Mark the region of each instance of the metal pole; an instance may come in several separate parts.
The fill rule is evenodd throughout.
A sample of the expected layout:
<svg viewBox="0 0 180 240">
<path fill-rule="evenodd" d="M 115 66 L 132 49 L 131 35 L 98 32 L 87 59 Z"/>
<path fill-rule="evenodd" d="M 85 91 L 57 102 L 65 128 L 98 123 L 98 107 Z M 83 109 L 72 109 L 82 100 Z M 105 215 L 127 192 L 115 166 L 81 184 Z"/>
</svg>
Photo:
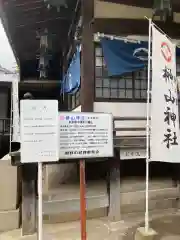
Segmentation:
<svg viewBox="0 0 180 240">
<path fill-rule="evenodd" d="M 42 203 L 43 202 L 42 195 L 42 179 L 43 175 L 42 170 L 42 164 L 40 161 L 38 164 L 38 240 L 43 240 L 43 218 Z"/>
<path fill-rule="evenodd" d="M 150 125 L 149 121 L 150 113 L 150 80 L 151 62 L 151 35 L 152 19 L 149 19 L 149 34 L 148 51 L 148 78 L 147 95 L 147 116 L 146 133 L 146 194 L 145 219 L 145 231 L 148 232 L 149 228 L 149 156 L 149 145 Z"/>
<path fill-rule="evenodd" d="M 84 160 L 80 160 L 80 212 L 81 228 L 81 240 L 85 240 L 87 239 L 86 226 L 86 190 L 85 173 L 85 162 Z"/>
</svg>

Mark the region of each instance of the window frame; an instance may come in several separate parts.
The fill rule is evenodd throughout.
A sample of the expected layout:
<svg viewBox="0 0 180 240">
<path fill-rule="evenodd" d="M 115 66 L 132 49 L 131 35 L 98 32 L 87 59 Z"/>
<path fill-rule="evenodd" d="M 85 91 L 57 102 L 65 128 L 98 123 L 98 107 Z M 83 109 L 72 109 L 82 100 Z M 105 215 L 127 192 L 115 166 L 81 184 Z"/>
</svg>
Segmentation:
<svg viewBox="0 0 180 240">
<path fill-rule="evenodd" d="M 80 92 L 81 88 L 79 86 L 79 88 L 76 92 L 72 94 L 68 94 L 68 111 L 71 111 L 75 109 L 81 105 L 80 102 L 81 98 L 80 100 Z"/>
<path fill-rule="evenodd" d="M 105 66 L 103 62 L 104 60 L 102 47 L 101 47 L 100 43 L 95 43 L 94 46 L 94 51 L 95 57 L 94 55 L 95 61 L 95 82 L 94 86 L 95 90 L 95 94 L 94 98 L 96 102 L 135 102 L 139 103 L 148 101 L 147 100 L 147 79 L 148 71 L 147 64 L 143 69 L 123 75 L 124 76 L 111 77 L 109 78 L 107 74 L 107 76 L 105 76 L 103 74 L 108 71 L 103 69 Z M 118 82 L 116 90 L 117 92 L 117 96 L 113 97 L 110 95 L 113 88 L 115 90 L 111 85 L 114 78 Z M 103 97 L 103 92 L 105 88 L 108 89 L 110 93 L 108 97 Z M 109 87 L 105 87 L 104 86 L 104 82 L 103 82 L 106 78 L 109 79 L 109 83 Z M 132 91 L 132 97 L 127 97 L 126 93 L 128 89 Z M 96 57 L 101 58 L 102 63 L 97 67 L 96 63 L 97 59 L 98 58 Z M 132 86 L 131 88 L 127 88 L 127 82 L 130 77 Z M 180 58 L 177 58 L 176 63 L 177 61 L 177 69 L 179 68 L 180 69 Z M 123 81 L 123 77 L 124 79 L 124 87 L 120 88 L 120 82 Z M 120 97 L 120 93 L 121 89 L 123 91 L 124 89 L 124 97 Z M 99 85 L 98 87 L 97 82 L 97 81 L 101 81 L 102 82 L 101 86 Z M 139 97 L 138 99 L 135 95 L 138 93 L 135 91 L 139 91 Z M 136 86 L 136 84 L 139 80 L 139 90 Z M 101 95 L 97 96 L 97 89 L 100 93 L 101 91 Z M 102 50 L 98 50 L 101 54 L 97 55 L 97 49 L 101 49 Z M 102 74 L 101 76 L 97 74 L 98 70 Z M 177 76 L 180 75 L 180 71 L 178 73 L 177 71 Z M 145 83 L 146 83 L 143 87 L 141 85 Z M 96 69 L 101 68 L 101 71 Z M 142 97 L 143 93 L 145 97 Z M 138 76 L 135 75 L 140 75 L 138 79 Z M 143 74 L 144 76 L 144 82 L 143 79 Z"/>
</svg>

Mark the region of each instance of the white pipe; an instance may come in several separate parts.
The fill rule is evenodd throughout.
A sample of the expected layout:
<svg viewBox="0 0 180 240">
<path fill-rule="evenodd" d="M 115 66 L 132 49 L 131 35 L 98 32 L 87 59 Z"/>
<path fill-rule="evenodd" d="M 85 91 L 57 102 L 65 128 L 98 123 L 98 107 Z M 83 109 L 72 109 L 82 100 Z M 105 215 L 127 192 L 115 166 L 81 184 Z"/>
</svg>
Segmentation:
<svg viewBox="0 0 180 240">
<path fill-rule="evenodd" d="M 148 75 L 147 92 L 147 116 L 146 133 L 146 196 L 145 213 L 145 231 L 148 232 L 149 228 L 149 156 L 149 151 L 150 129 L 150 119 L 149 121 L 150 115 L 150 93 L 151 95 L 150 88 L 150 81 L 151 63 L 151 48 L 152 30 L 151 32 L 152 25 L 152 21 L 153 20 L 149 19 L 149 34 L 148 51 Z"/>
<path fill-rule="evenodd" d="M 42 190 L 43 186 L 42 185 L 43 171 L 42 169 L 43 167 L 41 162 L 39 162 L 38 165 L 38 240 L 43 240 L 43 216 L 42 201 L 43 203 L 42 194 Z"/>
<path fill-rule="evenodd" d="M 94 34 L 94 41 L 98 42 L 99 40 L 100 42 L 100 38 L 107 38 L 111 40 L 121 40 L 127 42 L 136 43 L 140 43 L 144 40 L 138 40 L 126 37 L 123 37 L 112 35 L 101 33 L 97 32 L 99 33 Z"/>
</svg>

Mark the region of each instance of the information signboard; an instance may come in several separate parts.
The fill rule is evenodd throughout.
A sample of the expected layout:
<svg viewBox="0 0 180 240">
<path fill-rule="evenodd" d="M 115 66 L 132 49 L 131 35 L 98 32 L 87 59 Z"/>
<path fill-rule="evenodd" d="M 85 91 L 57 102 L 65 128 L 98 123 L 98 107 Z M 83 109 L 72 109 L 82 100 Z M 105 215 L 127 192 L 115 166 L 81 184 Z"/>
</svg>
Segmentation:
<svg viewBox="0 0 180 240">
<path fill-rule="evenodd" d="M 69 159 L 92 158 L 113 157 L 113 118 L 112 114 L 104 113 L 93 113 L 61 112 L 59 116 L 60 122 L 60 159 Z"/>
<path fill-rule="evenodd" d="M 146 149 L 144 148 L 138 148 L 132 149 L 134 148 L 131 148 L 127 149 L 120 149 L 120 159 L 123 160 L 141 159 L 145 159 L 146 157 Z"/>
<path fill-rule="evenodd" d="M 21 131 L 20 129 L 21 137 L 21 163 L 45 162 L 51 162 L 59 160 L 59 129 L 58 106 L 58 100 L 21 100 L 20 105 L 20 123 Z"/>
</svg>

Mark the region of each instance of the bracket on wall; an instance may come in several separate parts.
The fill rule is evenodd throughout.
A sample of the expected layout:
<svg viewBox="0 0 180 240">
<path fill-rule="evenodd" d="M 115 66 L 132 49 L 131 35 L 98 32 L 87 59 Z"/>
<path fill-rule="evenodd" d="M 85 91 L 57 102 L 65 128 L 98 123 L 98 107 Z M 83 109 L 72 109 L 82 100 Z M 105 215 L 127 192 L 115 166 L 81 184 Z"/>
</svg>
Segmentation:
<svg viewBox="0 0 180 240">
<path fill-rule="evenodd" d="M 52 38 L 51 40 L 50 35 L 47 28 L 43 32 L 37 33 L 40 40 L 40 44 L 39 55 L 37 55 L 37 57 L 39 60 L 39 69 L 38 69 L 40 73 L 40 79 L 45 79 L 49 76 L 48 75 L 49 62 L 51 58 L 50 50 L 51 52 L 52 44 Z"/>
<path fill-rule="evenodd" d="M 62 7 L 63 8 L 68 8 L 67 0 L 45 0 L 43 1 L 47 4 L 47 8 L 49 9 L 53 7 L 55 7 L 59 13 Z"/>
<path fill-rule="evenodd" d="M 160 16 L 160 20 L 166 22 L 172 22 L 173 20 L 173 15 L 172 0 L 154 0 L 153 3 L 154 7 L 153 5 L 153 17 L 158 16 Z"/>
</svg>

